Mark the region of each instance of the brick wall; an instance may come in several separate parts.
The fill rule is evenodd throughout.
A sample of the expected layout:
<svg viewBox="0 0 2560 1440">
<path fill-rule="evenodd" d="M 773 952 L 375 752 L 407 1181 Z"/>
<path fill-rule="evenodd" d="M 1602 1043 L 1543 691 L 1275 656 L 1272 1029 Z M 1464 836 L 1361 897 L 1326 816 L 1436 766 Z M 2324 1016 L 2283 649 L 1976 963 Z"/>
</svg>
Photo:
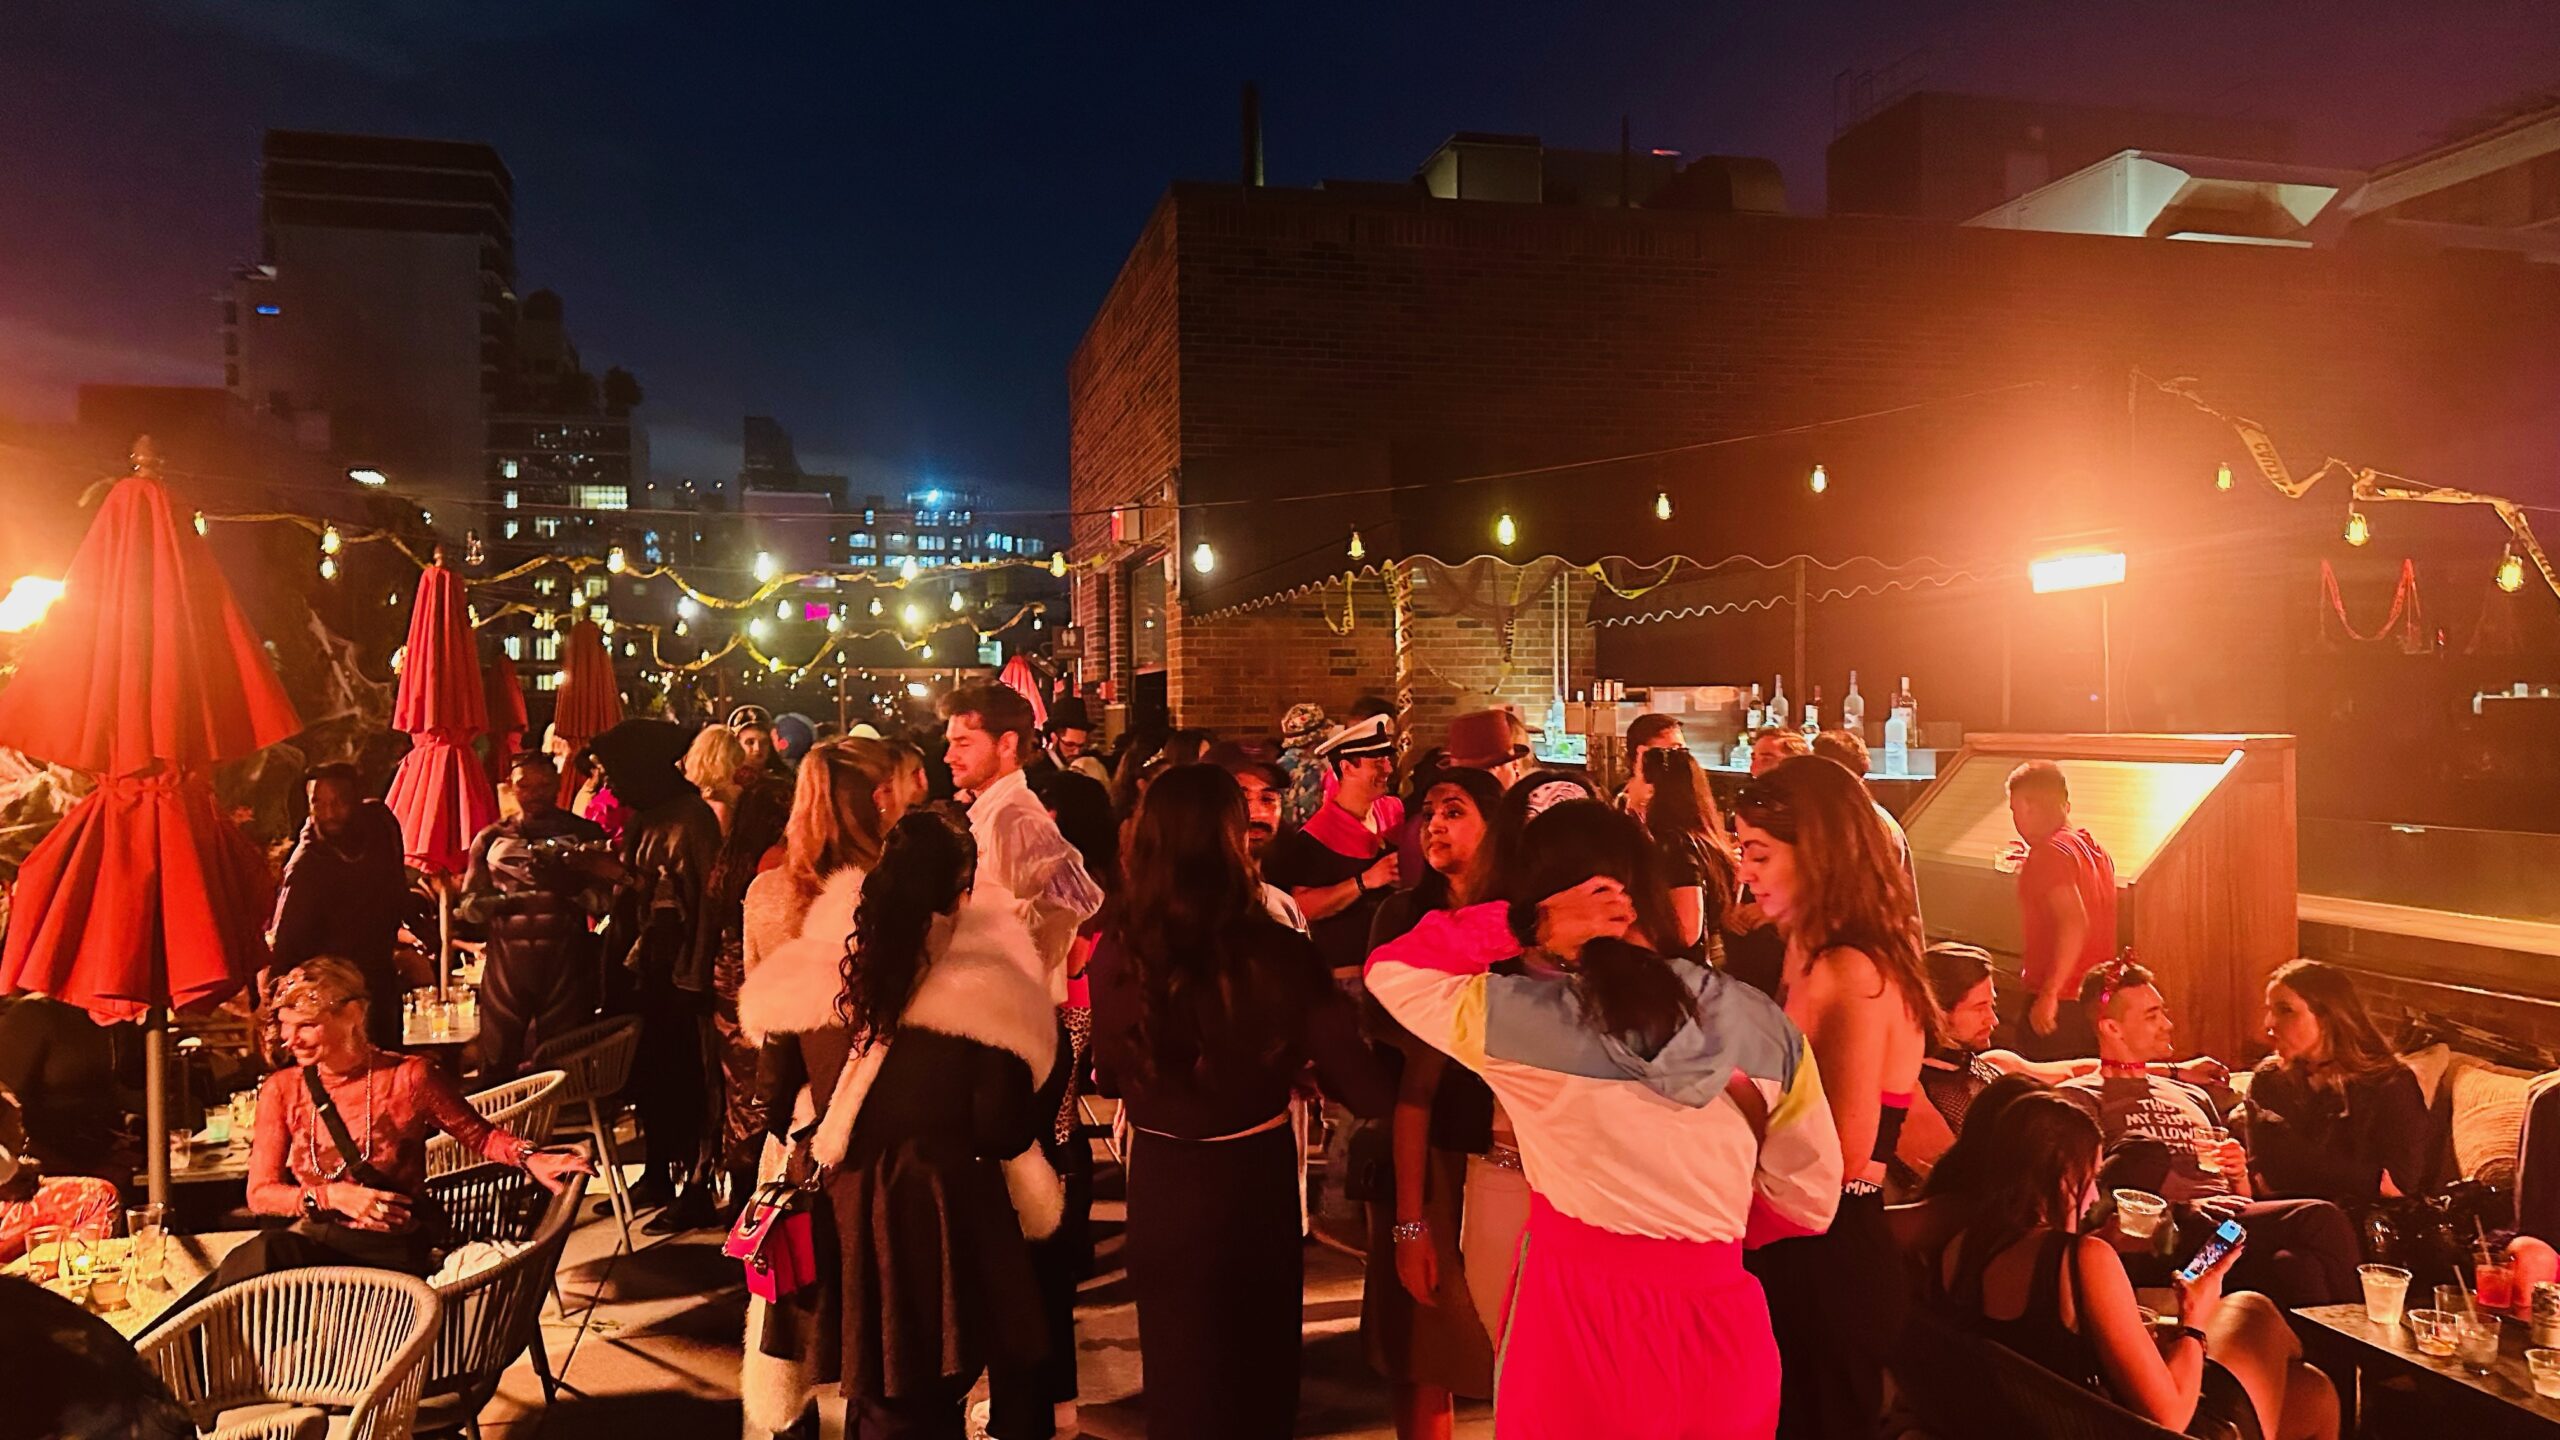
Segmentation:
<svg viewBox="0 0 2560 1440">
<path fill-rule="evenodd" d="M 1170 201 L 1156 208 L 1068 367 L 1071 471 L 1073 477 L 1070 557 L 1080 562 L 1111 552 L 1109 507 L 1154 500 L 1179 463 L 1180 403 L 1175 275 L 1177 230 Z M 1075 605 L 1076 622 L 1085 633 L 1084 685 L 1120 695 L 1130 683 L 1131 637 L 1127 634 L 1125 576 L 1117 568 L 1079 575 Z"/>
<path fill-rule="evenodd" d="M 2238 457 L 2225 431 L 2158 401 L 2127 432 L 2125 374 L 2194 375 L 2221 401 L 2274 427 L 2305 469 L 2323 452 L 2372 457 L 2405 473 L 2538 475 L 2560 359 L 2560 276 L 2499 257 L 2298 251 L 1969 229 L 1902 222 L 1609 211 L 1179 186 L 1155 211 L 1072 370 L 1075 505 L 1086 509 L 1138 494 L 1180 464 L 1188 501 L 1252 499 L 1339 483 L 1324 472 L 1210 488 L 1215 461 L 1378 447 L 1400 483 L 1689 444 L 2026 379 L 2049 388 L 1828 434 L 1538 481 L 1411 491 L 1341 517 L 1305 504 L 1212 511 L 1226 536 L 1357 523 L 1415 553 L 1474 555 L 1496 507 L 1519 514 L 1526 553 L 1883 554 L 1956 543 L 2019 561 L 2037 539 L 2103 522 L 2160 541 L 2173 582 L 2128 588 L 2117 603 L 2116 636 L 2196 700 L 2180 716 L 2193 729 L 2281 720 L 2287 636 L 2309 626 L 2310 544 L 2337 550 L 2335 505 L 2211 492 L 2213 463 Z M 1198 622 L 1178 618 L 1169 692 L 1184 722 L 1262 725 L 1293 697 L 1340 702 L 1389 678 L 1376 632 L 1334 637 L 1304 604 Z M 1819 678 L 1901 673 L 1976 725 L 1993 720 L 2000 640 L 1981 616 L 1940 620 L 1946 673 L 1817 646 Z M 1785 667 L 1783 626 L 1743 638 L 1703 630 L 1665 676 L 1632 675 L 1603 648 L 1590 664 L 1633 679 L 1729 680 Z M 2497 537 L 2482 516 L 2392 514 L 2394 544 L 2435 524 L 2493 564 Z M 1455 624 L 1433 635 L 1456 692 L 1493 687 L 1463 654 L 1478 636 Z M 2029 654 L 2016 683 L 2086 692 L 2085 679 Z M 1800 477 L 1820 457 L 1838 482 L 1828 502 L 1807 501 Z M 1657 485 L 1677 495 L 1679 520 L 1656 527 L 1643 511 Z M 1319 570 L 1338 539 L 1287 533 Z M 2051 606 L 2041 621 L 2075 634 L 2085 626 Z M 1079 550 L 1099 544 L 1091 518 L 1078 523 Z"/>
</svg>

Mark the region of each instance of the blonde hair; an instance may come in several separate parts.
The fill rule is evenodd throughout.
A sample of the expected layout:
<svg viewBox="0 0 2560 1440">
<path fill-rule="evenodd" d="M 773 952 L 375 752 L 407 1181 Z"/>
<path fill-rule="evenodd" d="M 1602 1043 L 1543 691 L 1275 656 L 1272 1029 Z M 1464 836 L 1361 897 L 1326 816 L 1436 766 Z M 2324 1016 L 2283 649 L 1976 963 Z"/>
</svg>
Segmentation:
<svg viewBox="0 0 2560 1440">
<path fill-rule="evenodd" d="M 314 1013 L 331 1010 L 350 1003 L 369 1007 L 369 988 L 360 970 L 350 961 L 332 957 L 317 957 L 303 962 L 287 974 L 278 987 L 275 1010 L 295 1009 Z"/>
<path fill-rule="evenodd" d="M 735 788 L 737 774 L 748 763 L 745 751 L 734 730 L 725 724 L 706 725 L 695 737 L 684 755 L 680 768 L 685 778 L 707 797 Z"/>
<path fill-rule="evenodd" d="M 896 779 L 902 767 L 898 749 L 885 741 L 842 737 L 814 747 L 800 767 L 785 837 L 786 869 L 795 890 L 804 897 L 815 897 L 829 873 L 854 865 L 870 871 L 878 865 L 887 825 L 876 797 L 876 790 Z"/>
</svg>

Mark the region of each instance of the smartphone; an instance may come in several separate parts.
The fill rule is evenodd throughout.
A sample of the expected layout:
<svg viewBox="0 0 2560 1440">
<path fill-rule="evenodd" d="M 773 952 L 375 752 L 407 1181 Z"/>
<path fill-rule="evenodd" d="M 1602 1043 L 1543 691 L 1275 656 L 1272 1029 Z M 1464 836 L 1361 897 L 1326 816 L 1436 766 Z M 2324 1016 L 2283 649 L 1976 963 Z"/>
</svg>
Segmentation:
<svg viewBox="0 0 2560 1440">
<path fill-rule="evenodd" d="M 2194 1282 L 2245 1239 L 2245 1228 L 2235 1219 L 2225 1219 L 2210 1234 L 2194 1256 L 2174 1273 L 2180 1282 Z"/>
</svg>

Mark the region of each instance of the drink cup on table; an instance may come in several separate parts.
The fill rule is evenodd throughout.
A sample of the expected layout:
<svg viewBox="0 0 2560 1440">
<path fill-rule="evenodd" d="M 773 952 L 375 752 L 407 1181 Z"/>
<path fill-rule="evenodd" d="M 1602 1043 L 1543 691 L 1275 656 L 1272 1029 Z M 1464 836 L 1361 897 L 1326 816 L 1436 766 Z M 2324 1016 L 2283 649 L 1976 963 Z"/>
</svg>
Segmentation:
<svg viewBox="0 0 2560 1440">
<path fill-rule="evenodd" d="M 2440 1358 L 2450 1358 L 2455 1354 L 2456 1340 L 2454 1324 L 2458 1316 L 2453 1312 L 2437 1309 L 2419 1309 L 2407 1312 L 2414 1347 L 2420 1354 Z"/>
<path fill-rule="evenodd" d="M 67 1230 L 61 1225 L 40 1225 L 32 1227 L 28 1233 L 26 1253 L 30 1278 L 41 1285 L 50 1281 L 60 1272 L 62 1240 Z"/>
<path fill-rule="evenodd" d="M 2512 1309 L 2514 1302 L 2513 1273 L 2505 1254 L 2483 1244 L 2475 1253 L 2474 1283 L 2478 1309 L 2503 1313 Z"/>
<path fill-rule="evenodd" d="M 164 1270 L 167 1246 L 166 1207 L 156 1202 L 126 1209 L 126 1226 L 131 1248 L 129 1263 L 132 1281 L 142 1285 L 157 1285 Z"/>
<path fill-rule="evenodd" d="M 2134 1189 L 2118 1189 L 2113 1192 L 2120 1231 L 2130 1239 L 2146 1240 L 2155 1236 L 2165 1222 L 2167 1203 L 2162 1197 Z"/>
<path fill-rule="evenodd" d="M 192 1129 L 176 1128 L 168 1132 L 169 1162 L 172 1170 L 184 1168 L 191 1162 L 194 1138 Z"/>
<path fill-rule="evenodd" d="M 2466 1369 L 2485 1374 L 2494 1368 L 2499 1356 L 2502 1320 L 2497 1314 L 2482 1310 L 2456 1316 L 2454 1324 L 2457 1357 Z"/>
<path fill-rule="evenodd" d="M 2532 1348 L 2524 1352 L 2536 1396 L 2560 1399 L 2560 1349 L 2546 1348 Z"/>
<path fill-rule="evenodd" d="M 2394 1266 L 2370 1264 L 2358 1267 L 2368 1322 L 2378 1326 L 2396 1326 L 2400 1322 L 2411 1277 L 2409 1270 Z"/>
<path fill-rule="evenodd" d="M 2433 1290 L 2434 1309 L 2450 1314 L 2464 1313 L 2473 1307 L 2471 1291 L 2465 1285 L 2457 1284 L 2437 1284 Z"/>
</svg>

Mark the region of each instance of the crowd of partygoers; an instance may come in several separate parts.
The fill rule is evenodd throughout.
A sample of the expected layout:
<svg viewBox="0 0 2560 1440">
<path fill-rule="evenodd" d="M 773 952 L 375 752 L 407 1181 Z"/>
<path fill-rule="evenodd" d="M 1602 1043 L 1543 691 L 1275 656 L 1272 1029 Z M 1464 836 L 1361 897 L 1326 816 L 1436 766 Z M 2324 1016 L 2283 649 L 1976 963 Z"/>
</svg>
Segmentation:
<svg viewBox="0 0 2560 1440">
<path fill-rule="evenodd" d="M 1391 703 L 1289 710 L 1272 736 L 1100 737 L 1073 697 L 1038 722 L 1025 696 L 993 684 L 948 695 L 937 731 L 783 729 L 754 706 L 698 728 L 628 720 L 574 754 L 511 757 L 504 817 L 478 838 L 453 913 L 484 949 L 474 1064 L 482 1084 L 524 1071 L 545 1041 L 609 1015 L 638 1017 L 632 1197 L 652 1234 L 793 1223 L 813 1258 L 797 1281 L 753 1287 L 739 1385 L 751 1433 L 795 1432 L 838 1403 L 860 1437 L 1077 1434 L 1077 1290 L 1092 1273 L 1098 1147 L 1125 1188 L 1124 1266 L 1138 1321 L 1146 1430 L 1160 1440 L 1291 1435 L 1297 1410 L 1305 1253 L 1326 1212 L 1350 1211 L 1366 1270 L 1358 1332 L 1400 1437 L 1449 1436 L 1461 1401 L 1490 1401 L 1501 1436 L 1868 1437 L 1894 1432 L 1900 1346 L 1919 1323 L 1984 1337 L 2160 1426 L 2192 1435 L 2282 1440 L 2337 1434 L 2337 1396 L 2293 1340 L 2286 1308 L 2355 1300 L 2368 1212 L 2444 1183 L 2449 1144 L 2343 975 L 2310 961 L 2279 970 L 2263 997 L 2268 1057 L 2247 1074 L 2178 1053 L 2176 1022 L 2148 971 L 2117 949 L 2113 868 L 2049 762 L 2008 777 L 2024 955 L 2006 1006 L 1988 953 L 1924 938 L 1908 842 L 1868 791 L 1857 737 L 1767 732 L 1726 807 L 1668 715 L 1632 727 L 1622 788 L 1537 762 L 1521 718 L 1495 709 L 1401 737 Z M 401 1051 L 397 932 L 430 924 L 401 878 L 399 831 L 351 768 L 311 774 L 308 825 L 287 864 L 257 1011 L 268 1054 L 244 1194 L 272 1228 L 225 1260 L 219 1283 L 316 1263 L 428 1271 L 424 1149 L 436 1133 L 552 1188 L 588 1183 L 591 1156 L 533 1143 L 479 1117 L 444 1064 Z M 102 1168 L 113 1068 L 36 1000 L 0 1013 L 3 1251 Z M 2247 1237 L 2198 1270 L 2181 1264 L 2227 1218 Z"/>
</svg>

